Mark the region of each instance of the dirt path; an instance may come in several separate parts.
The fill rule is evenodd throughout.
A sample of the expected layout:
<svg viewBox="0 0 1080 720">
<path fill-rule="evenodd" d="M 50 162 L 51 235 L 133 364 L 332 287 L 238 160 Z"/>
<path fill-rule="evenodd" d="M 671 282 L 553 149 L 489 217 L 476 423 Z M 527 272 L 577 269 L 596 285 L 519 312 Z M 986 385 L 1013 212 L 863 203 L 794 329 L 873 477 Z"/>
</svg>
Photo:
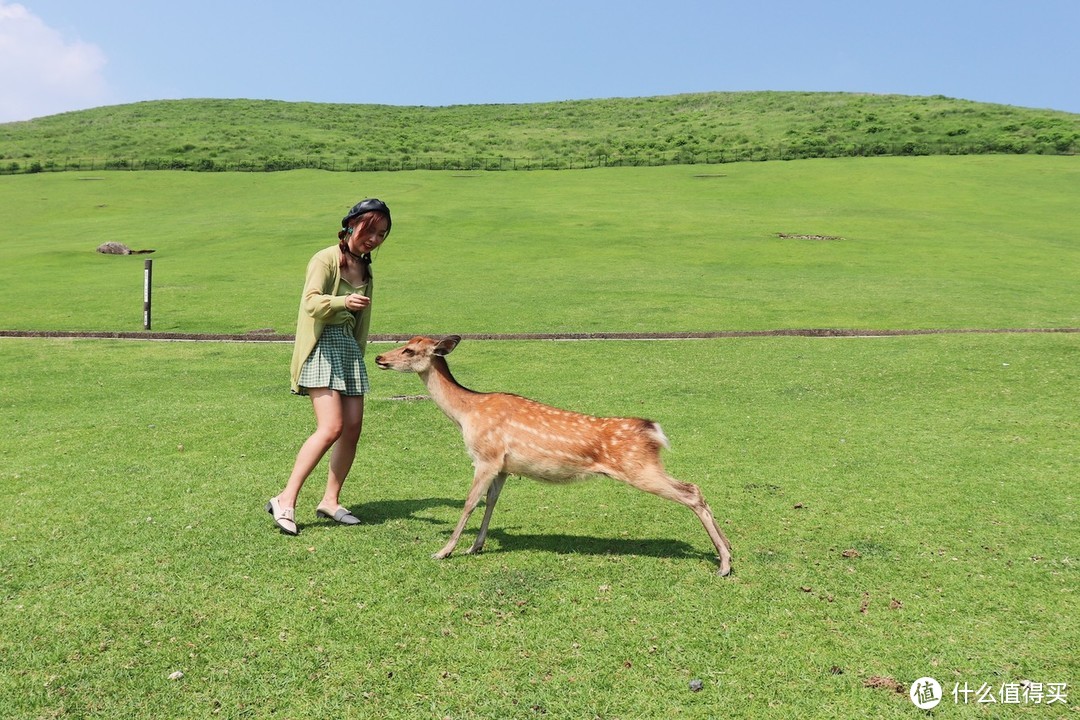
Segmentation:
<svg viewBox="0 0 1080 720">
<path fill-rule="evenodd" d="M 865 329 L 789 329 L 754 331 L 678 332 L 625 333 L 621 332 L 570 333 L 494 333 L 462 334 L 465 339 L 486 340 L 659 340 L 755 337 L 883 337 L 952 334 L 1020 334 L 1043 333 L 1079 333 L 1080 328 L 942 329 L 915 329 L 899 330 Z M 239 334 L 204 334 L 143 331 L 139 332 L 93 332 L 0 330 L 0 337 L 41 338 L 77 338 L 176 341 L 263 342 L 291 343 L 295 337 L 270 331 L 256 331 Z M 405 342 L 412 335 L 390 334 L 372 334 L 368 340 L 372 342 Z"/>
</svg>

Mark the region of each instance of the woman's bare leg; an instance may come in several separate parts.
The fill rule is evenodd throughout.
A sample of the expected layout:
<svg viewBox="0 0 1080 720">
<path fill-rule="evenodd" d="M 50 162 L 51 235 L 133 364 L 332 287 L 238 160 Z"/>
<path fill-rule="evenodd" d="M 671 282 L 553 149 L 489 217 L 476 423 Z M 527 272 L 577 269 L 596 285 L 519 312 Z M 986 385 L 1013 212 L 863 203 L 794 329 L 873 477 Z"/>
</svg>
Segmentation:
<svg viewBox="0 0 1080 720">
<path fill-rule="evenodd" d="M 336 391 L 326 388 L 312 388 L 307 390 L 311 399 L 316 418 L 317 427 L 300 448 L 292 471 L 284 489 L 277 497 L 280 507 L 294 508 L 300 491 L 305 481 L 327 452 L 342 435 L 344 423 L 344 405 L 342 396 Z"/>
<path fill-rule="evenodd" d="M 333 447 L 330 459 L 327 486 L 322 500 L 318 506 L 334 511 L 340 506 L 339 496 L 342 486 L 353 464 L 362 428 L 364 409 L 364 396 L 341 396 L 342 424 L 340 435 Z"/>
</svg>

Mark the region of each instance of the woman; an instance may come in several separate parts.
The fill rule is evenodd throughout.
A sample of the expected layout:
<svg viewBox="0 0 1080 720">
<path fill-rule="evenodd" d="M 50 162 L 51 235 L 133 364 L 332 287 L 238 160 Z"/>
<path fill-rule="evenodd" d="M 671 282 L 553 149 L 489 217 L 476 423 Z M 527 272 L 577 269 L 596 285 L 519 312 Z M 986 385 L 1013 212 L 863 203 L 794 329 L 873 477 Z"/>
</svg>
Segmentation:
<svg viewBox="0 0 1080 720">
<path fill-rule="evenodd" d="M 304 482 L 332 446 L 327 486 L 315 514 L 350 526 L 360 521 L 339 503 L 340 490 L 354 460 L 361 429 L 368 381 L 364 360 L 369 325 L 372 289 L 371 252 L 381 245 L 391 229 L 390 209 L 381 200 L 370 198 L 357 203 L 342 220 L 342 229 L 338 234 L 339 244 L 317 252 L 309 261 L 299 312 L 291 368 L 292 392 L 310 396 L 318 427 L 302 445 L 285 488 L 265 506 L 277 525 L 285 534 L 298 535 L 295 519 L 295 503 Z"/>
</svg>

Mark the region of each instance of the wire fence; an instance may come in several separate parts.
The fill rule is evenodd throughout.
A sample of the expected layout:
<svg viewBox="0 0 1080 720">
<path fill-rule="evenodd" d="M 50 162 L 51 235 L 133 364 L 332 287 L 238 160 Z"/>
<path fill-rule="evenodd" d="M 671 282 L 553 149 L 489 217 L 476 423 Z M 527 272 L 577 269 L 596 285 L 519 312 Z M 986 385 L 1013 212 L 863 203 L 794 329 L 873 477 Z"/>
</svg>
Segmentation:
<svg viewBox="0 0 1080 720">
<path fill-rule="evenodd" d="M 240 160 L 209 158 L 134 158 L 118 156 L 85 158 L 0 160 L 0 174 L 26 174 L 48 172 L 115 170 L 147 171 L 170 170 L 205 172 L 270 172 L 301 169 L 315 169 L 334 172 L 362 172 L 428 170 L 449 171 L 503 171 L 564 170 L 611 167 L 682 165 L 714 165 L 726 163 L 849 157 L 1012 154 L 1075 155 L 1075 148 L 1037 143 L 926 143 L 905 142 L 837 146 L 793 145 L 743 147 L 729 150 L 652 152 L 646 153 L 571 155 L 548 157 L 511 157 L 502 155 L 458 157 L 427 156 L 404 157 L 335 158 L 322 156 L 280 157 Z"/>
</svg>

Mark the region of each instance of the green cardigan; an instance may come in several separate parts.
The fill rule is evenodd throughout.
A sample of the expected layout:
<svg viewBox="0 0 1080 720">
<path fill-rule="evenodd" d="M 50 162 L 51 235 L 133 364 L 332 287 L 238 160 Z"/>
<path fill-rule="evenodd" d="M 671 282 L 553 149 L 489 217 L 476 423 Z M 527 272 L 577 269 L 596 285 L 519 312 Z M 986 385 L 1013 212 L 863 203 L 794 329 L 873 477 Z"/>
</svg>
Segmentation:
<svg viewBox="0 0 1080 720">
<path fill-rule="evenodd" d="M 341 251 L 334 245 L 316 253 L 308 263 L 303 291 L 300 303 L 291 368 L 291 383 L 293 392 L 299 392 L 298 378 L 304 363 L 315 347 L 326 325 L 340 324 L 347 319 L 341 315 L 351 313 L 345 307 L 345 295 L 338 294 L 341 281 L 340 268 Z M 362 356 L 365 352 L 371 316 L 370 306 L 357 313 L 354 334 Z M 372 297 L 373 281 L 370 273 L 362 292 L 368 297 Z"/>
</svg>

